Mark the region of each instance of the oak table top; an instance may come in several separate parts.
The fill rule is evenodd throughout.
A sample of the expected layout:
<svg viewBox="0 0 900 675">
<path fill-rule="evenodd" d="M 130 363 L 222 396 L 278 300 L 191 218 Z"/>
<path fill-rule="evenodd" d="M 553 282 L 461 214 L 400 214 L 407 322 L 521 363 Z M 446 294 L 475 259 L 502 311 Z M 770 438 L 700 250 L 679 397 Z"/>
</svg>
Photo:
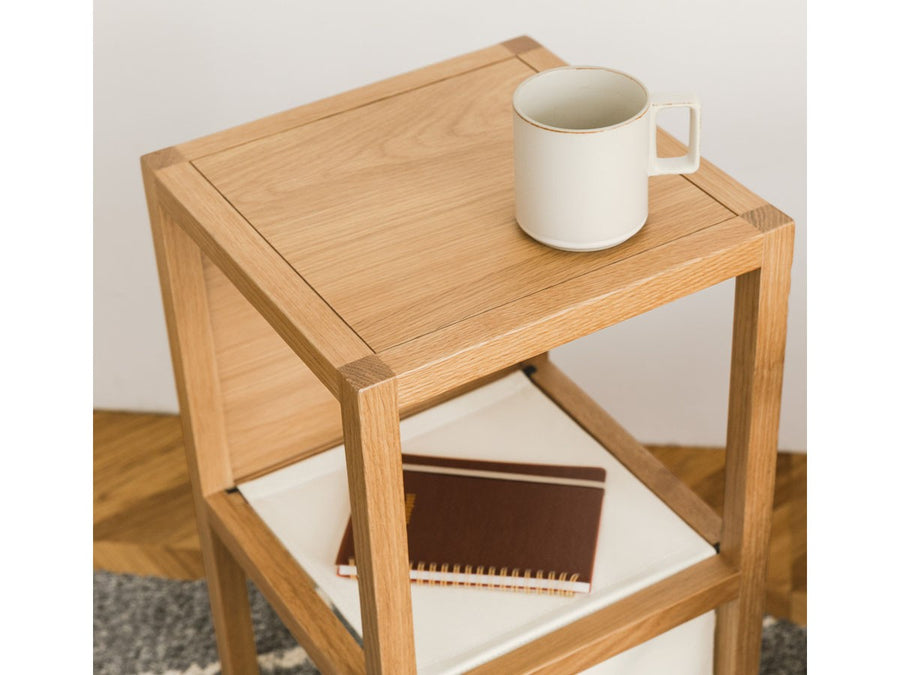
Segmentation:
<svg viewBox="0 0 900 675">
<path fill-rule="evenodd" d="M 789 218 L 706 161 L 696 174 L 658 176 L 650 178 L 650 214 L 644 229 L 624 244 L 599 252 L 564 252 L 536 243 L 518 228 L 514 215 L 511 95 L 518 84 L 537 71 L 565 63 L 530 38 L 523 37 L 156 153 L 144 158 L 158 181 L 160 202 L 178 216 L 190 234 L 334 394 L 338 368 L 373 354 L 397 376 L 401 406 L 420 401 L 447 388 L 449 374 L 458 384 L 486 370 L 511 365 L 619 321 L 758 266 L 764 232 L 790 222 Z M 684 146 L 660 130 L 660 155 L 683 154 Z"/>
</svg>

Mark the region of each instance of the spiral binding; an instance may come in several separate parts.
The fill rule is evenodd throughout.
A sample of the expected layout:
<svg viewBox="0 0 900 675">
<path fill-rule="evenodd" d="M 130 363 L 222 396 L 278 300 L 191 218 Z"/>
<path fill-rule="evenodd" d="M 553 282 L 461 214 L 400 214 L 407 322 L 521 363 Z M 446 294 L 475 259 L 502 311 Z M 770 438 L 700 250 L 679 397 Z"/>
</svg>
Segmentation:
<svg viewBox="0 0 900 675">
<path fill-rule="evenodd" d="M 409 567 L 411 571 L 447 574 L 460 574 L 504 578 L 515 578 L 570 582 L 578 582 L 579 574 L 557 573 L 553 571 L 546 573 L 542 570 L 533 571 L 529 568 L 522 571 L 517 567 L 510 570 L 506 567 L 502 567 L 498 570 L 493 566 L 488 567 L 478 566 L 442 563 L 443 564 L 421 562 L 415 563 L 411 561 Z M 446 579 L 426 579 L 418 578 L 411 580 L 420 585 L 441 586 L 458 586 L 471 588 L 488 589 L 574 597 L 576 593 L 574 591 L 556 588 L 526 587 L 487 582 L 453 581 Z M 349 558 L 349 565 L 356 567 L 355 558 Z M 352 574 L 349 578 L 356 579 L 358 575 Z"/>
</svg>

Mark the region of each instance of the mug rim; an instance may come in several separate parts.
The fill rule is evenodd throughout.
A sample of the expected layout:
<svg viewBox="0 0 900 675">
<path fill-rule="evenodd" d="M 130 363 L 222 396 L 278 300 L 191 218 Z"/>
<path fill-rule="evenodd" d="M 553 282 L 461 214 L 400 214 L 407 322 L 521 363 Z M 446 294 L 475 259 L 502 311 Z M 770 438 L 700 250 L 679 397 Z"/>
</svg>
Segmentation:
<svg viewBox="0 0 900 675">
<path fill-rule="evenodd" d="M 646 86 L 634 76 L 619 70 L 602 66 L 580 65 L 567 65 L 541 71 L 534 74 L 519 83 L 513 94 L 512 101 L 514 113 L 527 123 L 544 130 L 560 133 L 583 134 L 599 133 L 621 127 L 631 123 L 642 117 L 647 113 L 650 107 L 650 93 Z M 620 75 L 632 80 L 643 90 L 646 100 L 644 106 L 636 113 L 627 119 L 612 125 L 583 129 L 558 127 L 539 122 L 521 111 L 517 103 L 521 89 L 528 83 L 545 75 L 564 70 L 601 70 Z"/>
</svg>

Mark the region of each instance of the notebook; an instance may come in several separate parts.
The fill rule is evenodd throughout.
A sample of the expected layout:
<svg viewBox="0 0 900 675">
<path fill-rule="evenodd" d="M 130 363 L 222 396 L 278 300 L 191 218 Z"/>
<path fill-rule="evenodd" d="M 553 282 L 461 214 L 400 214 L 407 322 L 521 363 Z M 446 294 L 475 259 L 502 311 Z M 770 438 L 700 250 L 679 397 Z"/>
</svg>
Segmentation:
<svg viewBox="0 0 900 675">
<path fill-rule="evenodd" d="M 569 595 L 589 592 L 597 543 L 606 471 L 599 467 L 528 464 L 410 455 L 402 456 L 411 580 L 421 583 Z M 336 561 L 339 576 L 356 576 L 352 524 L 348 522 Z"/>
</svg>

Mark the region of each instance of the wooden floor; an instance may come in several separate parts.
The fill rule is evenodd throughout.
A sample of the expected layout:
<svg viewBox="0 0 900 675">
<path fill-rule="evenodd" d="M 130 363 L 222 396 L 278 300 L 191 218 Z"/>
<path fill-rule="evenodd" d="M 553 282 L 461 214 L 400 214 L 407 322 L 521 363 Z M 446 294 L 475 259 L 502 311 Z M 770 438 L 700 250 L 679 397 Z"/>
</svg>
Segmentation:
<svg viewBox="0 0 900 675">
<path fill-rule="evenodd" d="M 196 579 L 204 576 L 178 416 L 94 411 L 94 568 L 105 570 L 180 579 Z M 772 544 L 770 549 L 767 612 L 806 625 L 806 455 L 782 453 L 778 456 Z M 651 450 L 691 487 L 721 513 L 724 476 L 724 451 L 720 449 L 651 446 Z"/>
</svg>

